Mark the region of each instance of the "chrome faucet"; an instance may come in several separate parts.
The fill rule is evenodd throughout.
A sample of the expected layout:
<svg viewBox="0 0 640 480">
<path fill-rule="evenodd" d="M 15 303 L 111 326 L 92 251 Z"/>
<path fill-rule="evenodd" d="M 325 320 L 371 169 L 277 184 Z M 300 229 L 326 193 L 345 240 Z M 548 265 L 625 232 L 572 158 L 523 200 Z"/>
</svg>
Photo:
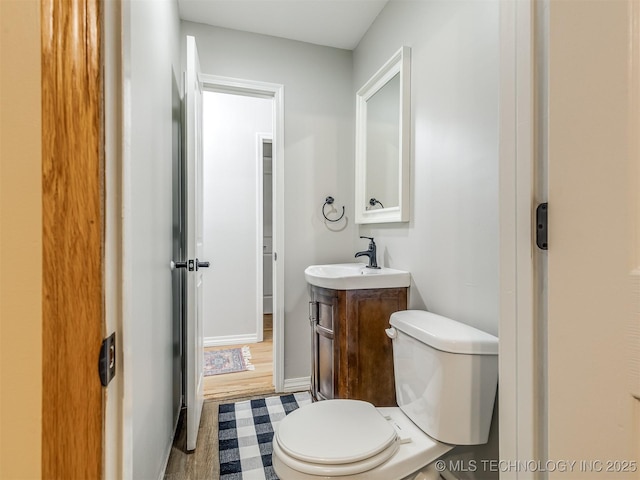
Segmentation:
<svg viewBox="0 0 640 480">
<path fill-rule="evenodd" d="M 357 252 L 355 255 L 356 258 L 360 256 L 369 256 L 369 265 L 367 265 L 367 268 L 377 269 L 381 268 L 377 264 L 377 256 L 376 245 L 373 237 L 360 236 L 360 238 L 369 239 L 370 241 L 368 248 L 366 251 Z"/>
</svg>

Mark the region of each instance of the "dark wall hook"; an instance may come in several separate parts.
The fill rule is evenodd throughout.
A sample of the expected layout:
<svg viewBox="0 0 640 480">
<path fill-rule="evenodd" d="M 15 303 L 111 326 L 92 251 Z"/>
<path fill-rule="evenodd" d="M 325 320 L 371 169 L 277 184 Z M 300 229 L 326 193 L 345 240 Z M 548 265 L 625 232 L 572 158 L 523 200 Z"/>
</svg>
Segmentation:
<svg viewBox="0 0 640 480">
<path fill-rule="evenodd" d="M 322 211 L 323 216 L 327 221 L 332 222 L 337 222 L 341 220 L 344 217 L 345 213 L 345 208 L 346 207 L 342 206 L 342 213 L 340 217 L 336 219 L 332 219 L 328 218 L 325 212 L 325 208 L 327 205 L 331 205 L 333 204 L 335 200 L 332 196 L 328 196 L 325 200 L 325 203 L 323 204 Z"/>
<path fill-rule="evenodd" d="M 378 200 L 372 197 L 369 201 L 369 204 L 373 207 L 377 204 L 378 204 L 382 207 L 380 208 L 385 208 L 383 204 Z"/>
</svg>

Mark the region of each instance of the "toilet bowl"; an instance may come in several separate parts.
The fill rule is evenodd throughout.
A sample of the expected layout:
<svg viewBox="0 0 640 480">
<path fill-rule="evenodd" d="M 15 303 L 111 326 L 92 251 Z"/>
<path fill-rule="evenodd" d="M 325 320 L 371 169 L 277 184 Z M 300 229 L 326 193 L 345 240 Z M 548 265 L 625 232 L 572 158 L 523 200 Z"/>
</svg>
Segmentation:
<svg viewBox="0 0 640 480">
<path fill-rule="evenodd" d="M 403 311 L 392 314 L 387 334 L 393 341 L 394 369 L 398 407 L 375 407 L 368 402 L 346 399 L 327 400 L 304 406 L 285 417 L 278 426 L 273 438 L 273 468 L 281 480 L 349 479 L 354 480 L 437 480 L 439 475 L 434 462 L 455 446 L 487 443 L 497 384 L 497 338 L 467 325 L 425 311 Z"/>
<path fill-rule="evenodd" d="M 306 433 L 283 431 L 281 422 L 273 439 L 273 466 L 281 480 L 317 480 L 322 478 L 360 480 L 391 480 L 409 478 L 414 479 L 420 473 L 423 480 L 440 478 L 432 463 L 454 447 L 437 441 L 422 432 L 398 407 L 386 407 L 374 408 L 370 403 L 347 400 L 329 400 L 308 405 L 291 413 L 287 418 L 298 413 L 294 420 L 309 427 Z M 361 415 L 353 415 L 355 408 L 346 408 L 343 402 L 356 402 L 368 407 Z M 331 403 L 333 408 L 321 409 L 310 408 Z M 357 421 L 367 420 L 371 423 L 362 424 L 362 428 L 354 427 Z M 329 422 L 327 414 L 335 408 L 336 413 Z M 366 439 L 366 446 L 357 441 L 360 435 Z M 331 445 L 331 450 L 322 450 L 321 445 Z M 289 444 L 295 451 L 285 452 Z M 323 425 L 327 428 L 314 429 L 318 425 Z M 376 425 L 380 420 L 385 426 Z M 371 445 L 376 445 L 378 449 L 372 449 Z"/>
</svg>

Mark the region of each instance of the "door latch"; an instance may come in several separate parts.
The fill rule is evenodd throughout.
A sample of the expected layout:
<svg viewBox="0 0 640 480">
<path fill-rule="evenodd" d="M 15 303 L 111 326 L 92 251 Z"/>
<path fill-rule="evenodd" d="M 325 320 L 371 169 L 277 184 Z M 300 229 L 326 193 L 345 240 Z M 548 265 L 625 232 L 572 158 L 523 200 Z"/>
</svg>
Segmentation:
<svg viewBox="0 0 640 480">
<path fill-rule="evenodd" d="M 179 269 L 180 268 L 184 268 L 190 271 L 196 271 L 200 268 L 210 268 L 210 262 L 206 261 L 200 261 L 196 258 L 195 260 L 190 260 L 182 262 L 177 262 L 171 261 L 170 266 L 171 270 Z"/>
<path fill-rule="evenodd" d="M 198 261 L 200 260 L 196 258 L 195 263 L 196 267 L 196 271 L 200 268 L 209 268 L 210 266 L 210 262 L 206 261 Z"/>
<path fill-rule="evenodd" d="M 102 386 L 106 387 L 116 374 L 116 337 L 114 332 L 107 338 L 103 340 L 100 351 L 99 360 L 99 374 Z"/>
<path fill-rule="evenodd" d="M 543 250 L 548 250 L 548 205 L 546 202 L 540 204 L 536 209 L 536 243 L 539 248 Z"/>
</svg>

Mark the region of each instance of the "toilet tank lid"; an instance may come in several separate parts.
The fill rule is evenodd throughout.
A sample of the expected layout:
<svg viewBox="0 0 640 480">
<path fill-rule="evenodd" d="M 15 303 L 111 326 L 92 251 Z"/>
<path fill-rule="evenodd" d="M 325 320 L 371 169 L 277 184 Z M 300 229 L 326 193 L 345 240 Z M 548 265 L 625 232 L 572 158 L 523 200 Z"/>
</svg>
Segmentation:
<svg viewBox="0 0 640 480">
<path fill-rule="evenodd" d="M 390 324 L 398 330 L 438 350 L 458 354 L 498 355 L 498 338 L 490 334 L 470 326 L 430 312 L 418 310 L 406 310 L 393 313 L 390 318 Z"/>
</svg>

